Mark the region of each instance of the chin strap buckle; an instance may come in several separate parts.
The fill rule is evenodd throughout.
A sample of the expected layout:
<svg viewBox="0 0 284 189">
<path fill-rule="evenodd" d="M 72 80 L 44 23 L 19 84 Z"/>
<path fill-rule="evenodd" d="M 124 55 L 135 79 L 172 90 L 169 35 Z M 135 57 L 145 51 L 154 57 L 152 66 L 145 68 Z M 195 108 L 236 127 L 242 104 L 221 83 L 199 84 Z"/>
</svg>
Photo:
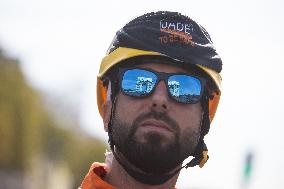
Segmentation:
<svg viewBox="0 0 284 189">
<path fill-rule="evenodd" d="M 183 168 L 193 167 L 197 165 L 199 165 L 200 168 L 202 168 L 205 164 L 209 158 L 208 154 L 207 156 L 208 152 L 206 149 L 206 151 L 204 150 L 200 155 L 200 156 L 195 157 L 188 163 L 181 168 L 185 167 Z"/>
<path fill-rule="evenodd" d="M 203 151 L 202 154 L 202 158 L 199 163 L 199 167 L 202 168 L 205 164 L 209 158 L 208 153 L 208 151 Z"/>
</svg>

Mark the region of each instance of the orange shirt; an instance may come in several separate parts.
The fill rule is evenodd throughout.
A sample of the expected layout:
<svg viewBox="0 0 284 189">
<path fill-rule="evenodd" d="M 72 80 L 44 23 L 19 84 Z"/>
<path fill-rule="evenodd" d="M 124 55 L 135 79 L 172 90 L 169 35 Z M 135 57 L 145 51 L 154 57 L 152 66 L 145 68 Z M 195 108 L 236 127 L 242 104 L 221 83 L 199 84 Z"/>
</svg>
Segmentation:
<svg viewBox="0 0 284 189">
<path fill-rule="evenodd" d="M 107 172 L 107 168 L 105 163 L 101 163 L 95 162 L 91 165 L 91 167 L 89 171 L 85 177 L 79 189 L 117 189 L 117 188 L 109 184 L 103 180 L 103 178 L 106 174 Z"/>
<path fill-rule="evenodd" d="M 117 189 L 117 188 L 104 181 L 103 178 L 106 174 L 108 170 L 105 163 L 94 162 L 91 166 L 91 167 L 89 171 L 85 177 L 79 189 Z M 174 189 L 176 189 L 175 187 Z"/>
</svg>

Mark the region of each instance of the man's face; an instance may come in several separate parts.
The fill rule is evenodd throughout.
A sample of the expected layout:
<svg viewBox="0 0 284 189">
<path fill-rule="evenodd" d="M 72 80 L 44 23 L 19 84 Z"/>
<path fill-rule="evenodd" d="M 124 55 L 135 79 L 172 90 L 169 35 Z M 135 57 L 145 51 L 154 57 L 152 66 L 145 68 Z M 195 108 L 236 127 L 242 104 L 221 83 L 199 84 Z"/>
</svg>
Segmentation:
<svg viewBox="0 0 284 189">
<path fill-rule="evenodd" d="M 160 81 L 150 96 L 140 98 L 127 96 L 119 92 L 117 97 L 112 127 L 113 140 L 116 147 L 125 157 L 129 162 L 138 168 L 146 172 L 161 174 L 170 171 L 182 163 L 183 160 L 193 153 L 200 137 L 200 129 L 202 117 L 202 112 L 201 103 L 193 104 L 182 104 L 175 101 L 170 97 L 167 91 L 166 85 L 164 81 Z M 136 67 L 143 68 L 149 68 L 158 72 L 175 73 L 189 73 L 181 68 L 173 66 L 154 63 L 142 64 Z M 111 104 L 105 108 L 107 113 L 104 117 L 105 127 L 108 122 L 111 108 Z"/>
</svg>

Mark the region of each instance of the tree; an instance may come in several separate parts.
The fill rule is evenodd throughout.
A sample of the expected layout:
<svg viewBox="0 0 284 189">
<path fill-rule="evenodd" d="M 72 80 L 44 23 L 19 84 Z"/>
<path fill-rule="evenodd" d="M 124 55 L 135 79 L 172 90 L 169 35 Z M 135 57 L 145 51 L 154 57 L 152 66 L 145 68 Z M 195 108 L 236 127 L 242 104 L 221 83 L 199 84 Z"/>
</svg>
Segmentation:
<svg viewBox="0 0 284 189">
<path fill-rule="evenodd" d="M 54 118 L 50 112 L 51 108 L 47 108 L 43 102 L 43 96 L 36 90 L 28 84 L 21 70 L 20 62 L 16 59 L 7 56 L 0 49 L 0 172 L 5 172 L 5 177 L 9 177 L 9 173 L 16 171 L 25 177 L 29 170 L 36 169 L 42 169 L 33 165 L 33 161 L 36 157 L 55 165 L 64 164 L 73 176 L 73 188 L 77 188 L 85 175 L 92 161 L 103 161 L 103 154 L 106 147 L 104 143 L 88 135 L 79 129 L 79 125 L 71 127 L 62 127 L 61 122 Z M 6 179 L 2 179 L 0 174 L 0 188 L 8 188 L 9 184 L 3 185 Z M 44 181 L 48 175 L 38 179 Z M 36 187 L 39 188 L 44 188 L 43 184 Z M 23 185 L 21 188 L 25 188 Z"/>
</svg>

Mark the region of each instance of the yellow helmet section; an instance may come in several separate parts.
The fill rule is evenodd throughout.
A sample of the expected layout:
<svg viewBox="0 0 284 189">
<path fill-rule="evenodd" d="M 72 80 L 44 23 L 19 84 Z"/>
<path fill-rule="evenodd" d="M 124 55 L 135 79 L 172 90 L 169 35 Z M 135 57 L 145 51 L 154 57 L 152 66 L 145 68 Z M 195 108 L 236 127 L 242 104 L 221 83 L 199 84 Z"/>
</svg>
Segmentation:
<svg viewBox="0 0 284 189">
<path fill-rule="evenodd" d="M 216 85 L 219 91 L 218 92 L 218 93 L 215 92 L 213 99 L 210 99 L 209 102 L 209 114 L 211 123 L 215 115 L 217 109 L 221 94 L 221 86 L 222 78 L 219 73 L 218 73 L 215 71 L 200 65 L 196 65 L 199 67 L 203 70 L 209 75 Z"/>
<path fill-rule="evenodd" d="M 133 57 L 145 55 L 159 55 L 161 56 L 162 54 L 155 52 L 141 50 L 129 48 L 121 47 L 119 47 L 108 55 L 104 57 L 101 63 L 98 77 L 100 78 L 101 77 L 113 66 L 123 60 Z"/>
<path fill-rule="evenodd" d="M 102 116 L 102 108 L 103 104 L 107 101 L 107 87 L 102 85 L 104 84 L 103 83 L 101 79 L 104 74 L 111 68 L 118 63 L 129 58 L 146 55 L 151 55 L 164 56 L 169 57 L 165 55 L 157 52 L 156 52 L 140 50 L 131 48 L 120 47 L 115 50 L 103 58 L 102 62 L 101 63 L 97 80 L 97 103 L 100 115 Z M 221 93 L 221 83 L 222 79 L 219 73 L 206 67 L 200 65 L 196 65 L 199 67 L 207 73 L 212 79 L 216 85 L 218 89 L 218 92 L 214 94 L 214 98 L 209 101 L 209 111 L 210 121 L 212 121 L 216 112 L 220 97 Z"/>
<path fill-rule="evenodd" d="M 221 91 L 221 85 L 222 79 L 221 75 L 217 72 L 213 70 L 203 66 L 197 64 L 197 66 L 203 70 L 209 75 L 216 85 L 219 91 Z"/>
</svg>

